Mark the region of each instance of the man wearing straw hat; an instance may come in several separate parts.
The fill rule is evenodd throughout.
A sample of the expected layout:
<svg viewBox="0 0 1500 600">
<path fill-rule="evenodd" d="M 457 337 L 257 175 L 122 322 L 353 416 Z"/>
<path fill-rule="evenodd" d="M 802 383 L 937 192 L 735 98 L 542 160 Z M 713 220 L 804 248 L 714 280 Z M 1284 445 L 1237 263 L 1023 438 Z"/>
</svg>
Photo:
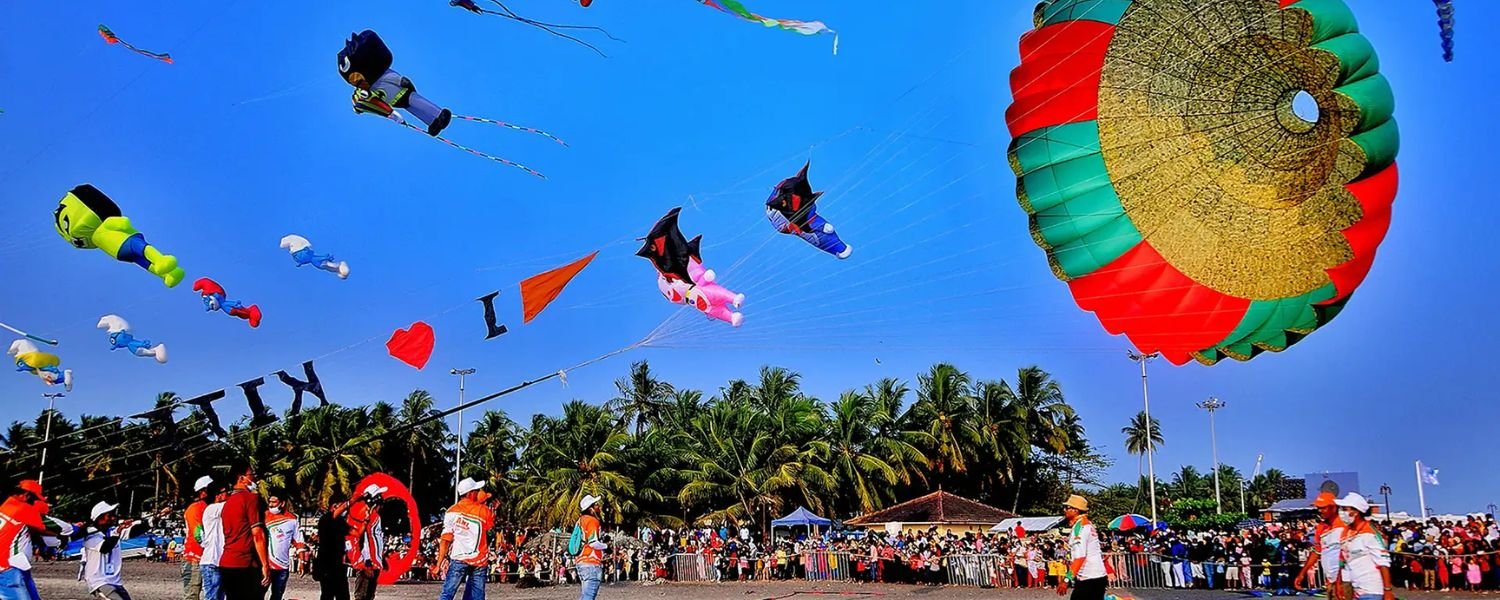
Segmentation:
<svg viewBox="0 0 1500 600">
<path fill-rule="evenodd" d="M 1081 496 L 1072 494 L 1064 504 L 1064 515 L 1070 527 L 1068 538 L 1071 560 L 1064 577 L 1058 584 L 1057 593 L 1062 596 L 1067 593 L 1071 583 L 1073 590 L 1071 600 L 1104 600 L 1107 581 L 1099 538 L 1096 530 L 1088 518 L 1088 501 Z"/>
</svg>

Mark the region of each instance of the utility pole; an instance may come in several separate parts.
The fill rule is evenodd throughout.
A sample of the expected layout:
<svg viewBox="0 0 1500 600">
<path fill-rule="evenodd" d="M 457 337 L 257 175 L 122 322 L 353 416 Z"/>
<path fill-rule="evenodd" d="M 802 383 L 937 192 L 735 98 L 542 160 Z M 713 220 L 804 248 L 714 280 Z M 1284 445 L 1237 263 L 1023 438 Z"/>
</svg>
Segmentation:
<svg viewBox="0 0 1500 600">
<path fill-rule="evenodd" d="M 455 504 L 459 500 L 458 485 L 461 479 L 462 452 L 464 423 L 463 416 L 463 409 L 459 408 L 457 415 L 457 440 L 455 452 L 454 497 Z M 465 369 L 451 369 L 449 374 L 459 376 L 459 405 L 461 408 L 465 401 L 465 377 L 476 372 L 472 367 Z"/>
<path fill-rule="evenodd" d="M 43 395 L 48 401 L 48 409 L 44 437 L 42 453 L 40 459 L 41 460 L 38 477 L 38 484 L 43 484 L 47 459 L 48 446 L 50 441 L 50 429 L 52 424 L 55 402 L 59 398 L 65 397 L 65 393 L 48 393 Z"/>
<path fill-rule="evenodd" d="M 1151 521 L 1153 529 L 1158 521 L 1154 469 L 1154 437 L 1157 432 L 1150 415 L 1149 408 L 1149 392 L 1147 370 L 1147 364 L 1161 355 L 1157 353 L 1141 354 L 1130 350 L 1127 357 L 1140 365 L 1142 385 L 1144 410 L 1147 432 L 1146 438 L 1147 444 L 1148 479 L 1149 497 L 1151 505 Z"/>
<path fill-rule="evenodd" d="M 1391 487 L 1387 484 L 1382 484 L 1379 489 L 1379 493 L 1383 495 L 1385 500 L 1385 505 L 1383 512 L 1388 523 L 1393 522 L 1392 520 L 1393 510 L 1390 503 L 1390 495 L 1392 491 Z"/>
<path fill-rule="evenodd" d="M 1198 403 L 1197 406 L 1208 411 L 1211 431 L 1211 442 L 1216 508 L 1216 514 L 1222 514 L 1222 505 L 1220 493 L 1220 487 L 1219 464 L 1217 458 L 1215 420 L 1214 415 L 1217 410 L 1224 408 L 1227 404 L 1214 396 Z"/>
</svg>

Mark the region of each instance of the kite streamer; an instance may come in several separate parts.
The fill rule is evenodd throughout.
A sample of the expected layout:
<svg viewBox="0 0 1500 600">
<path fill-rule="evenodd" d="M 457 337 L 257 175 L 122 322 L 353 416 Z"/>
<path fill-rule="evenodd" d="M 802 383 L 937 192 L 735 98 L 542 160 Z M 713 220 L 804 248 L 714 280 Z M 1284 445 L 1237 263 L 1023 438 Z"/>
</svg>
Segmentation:
<svg viewBox="0 0 1500 600">
<path fill-rule="evenodd" d="M 521 164 L 504 158 L 495 156 L 464 146 L 444 137 L 439 135 L 429 137 L 431 137 L 450 146 L 477 156 L 483 158 L 519 169 L 542 179 L 546 179 L 546 176 L 541 173 Z M 408 128 L 421 133 L 428 136 L 426 129 L 404 122 L 399 123 Z"/>
<path fill-rule="evenodd" d="M 138 54 L 170 64 L 174 62 L 170 54 L 154 52 L 142 49 L 122 40 L 107 27 L 102 24 L 98 26 L 98 32 L 105 41 L 110 44 L 118 44 Z"/>
<path fill-rule="evenodd" d="M 1452 62 L 1454 58 L 1454 7 L 1451 0 L 1434 0 L 1437 9 L 1443 55 L 1445 62 Z"/>
<path fill-rule="evenodd" d="M 766 27 L 772 27 L 805 35 L 815 35 L 825 33 L 834 33 L 834 40 L 833 53 L 837 55 L 838 43 L 837 32 L 829 28 L 820 21 L 803 21 L 787 19 L 775 19 L 761 16 L 750 11 L 741 3 L 736 0 L 697 0 L 702 4 L 720 11 L 734 15 L 744 20 L 759 23 Z"/>
<path fill-rule="evenodd" d="M 491 124 L 515 130 L 534 134 L 542 136 L 552 140 L 561 145 L 567 147 L 568 145 L 565 141 L 547 132 L 537 129 L 513 124 L 497 120 L 479 117 L 460 115 L 453 115 L 453 118 L 474 122 Z"/>
</svg>

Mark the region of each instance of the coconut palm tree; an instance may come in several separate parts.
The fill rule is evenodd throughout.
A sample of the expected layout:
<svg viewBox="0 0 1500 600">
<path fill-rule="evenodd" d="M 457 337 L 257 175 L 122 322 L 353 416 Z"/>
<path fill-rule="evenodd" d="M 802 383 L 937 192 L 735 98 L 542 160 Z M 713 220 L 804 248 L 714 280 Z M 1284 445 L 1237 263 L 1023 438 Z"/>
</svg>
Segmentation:
<svg viewBox="0 0 1500 600">
<path fill-rule="evenodd" d="M 974 399 L 970 394 L 970 377 L 950 364 L 935 364 L 928 373 L 919 377 L 917 399 L 903 418 L 911 429 L 928 433 L 934 441 L 930 457 L 936 477 L 953 480 L 969 471 L 966 449 L 981 444 L 981 434 L 974 421 Z"/>
<path fill-rule="evenodd" d="M 622 425 L 634 422 L 634 434 L 638 435 L 649 426 L 659 426 L 667 404 L 674 397 L 674 390 L 671 384 L 657 379 L 650 369 L 648 362 L 641 361 L 631 364 L 629 376 L 615 381 L 617 394 L 605 407 L 618 414 Z"/>
<path fill-rule="evenodd" d="M 525 514 L 532 514 L 542 525 L 555 526 L 570 523 L 577 514 L 579 503 L 585 493 L 602 497 L 608 510 L 605 520 L 619 524 L 621 514 L 631 514 L 637 509 L 634 502 L 635 484 L 623 471 L 623 462 L 620 456 L 631 436 L 620 430 L 613 414 L 603 408 L 575 400 L 565 404 L 561 418 L 541 417 L 532 423 L 540 426 L 533 441 L 528 443 L 522 461 L 530 464 L 531 471 L 517 507 Z"/>
<path fill-rule="evenodd" d="M 1159 421 L 1154 417 L 1150 417 L 1148 426 L 1146 413 L 1142 411 L 1136 414 L 1129 425 L 1120 430 L 1125 436 L 1125 446 L 1127 453 L 1138 456 L 1138 474 L 1143 472 L 1143 461 L 1147 452 L 1153 452 L 1164 443 L 1160 428 Z"/>
<path fill-rule="evenodd" d="M 837 507 L 841 509 L 854 509 L 860 512 L 872 512 L 883 505 L 885 491 L 899 480 L 897 470 L 879 457 L 874 441 L 873 414 L 876 408 L 872 398 L 858 392 L 847 391 L 831 407 L 829 420 L 831 448 L 829 469 L 833 475 L 836 487 L 844 495 L 852 495 L 853 505 Z"/>
<path fill-rule="evenodd" d="M 394 428 L 401 431 L 389 446 L 387 456 L 404 457 L 408 469 L 407 486 L 416 493 L 420 485 L 430 484 L 435 481 L 447 481 L 451 472 L 445 449 L 451 438 L 445 419 L 433 419 L 413 427 L 407 425 L 438 414 L 433 397 L 424 390 L 414 390 L 404 398 L 396 415 L 396 424 Z M 416 476 L 419 464 L 424 467 L 421 471 L 428 477 L 419 482 Z"/>
<path fill-rule="evenodd" d="M 928 469 L 933 464 L 923 449 L 934 447 L 936 440 L 929 432 L 907 429 L 902 420 L 903 404 L 909 391 L 905 383 L 891 378 L 886 378 L 865 387 L 864 395 L 871 399 L 870 423 L 873 430 L 874 454 L 894 469 L 902 486 L 921 488 L 926 486 Z M 890 498 L 894 498 L 896 490 L 892 489 L 888 493 Z"/>
<path fill-rule="evenodd" d="M 368 414 L 361 410 L 329 405 L 302 411 L 294 451 L 272 463 L 271 474 L 266 477 L 268 485 L 291 490 L 299 490 L 302 497 L 298 499 L 303 506 L 326 506 L 332 497 L 347 497 L 353 486 L 364 475 L 378 470 L 380 466 L 378 459 L 385 441 L 370 435 L 372 428 Z"/>
</svg>

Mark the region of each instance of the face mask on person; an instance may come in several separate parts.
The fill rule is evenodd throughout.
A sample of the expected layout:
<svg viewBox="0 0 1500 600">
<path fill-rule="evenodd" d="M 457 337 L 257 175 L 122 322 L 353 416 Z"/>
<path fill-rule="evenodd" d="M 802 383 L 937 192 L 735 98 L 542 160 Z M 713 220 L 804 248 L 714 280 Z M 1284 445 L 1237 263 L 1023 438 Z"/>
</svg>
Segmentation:
<svg viewBox="0 0 1500 600">
<path fill-rule="evenodd" d="M 1341 512 L 1339 515 L 1340 520 L 1346 525 L 1351 525 L 1355 519 L 1353 514 L 1346 512 Z"/>
<path fill-rule="evenodd" d="M 270 507 L 269 510 L 272 514 L 280 514 L 282 513 L 282 509 L 279 505 L 275 507 Z"/>
</svg>

